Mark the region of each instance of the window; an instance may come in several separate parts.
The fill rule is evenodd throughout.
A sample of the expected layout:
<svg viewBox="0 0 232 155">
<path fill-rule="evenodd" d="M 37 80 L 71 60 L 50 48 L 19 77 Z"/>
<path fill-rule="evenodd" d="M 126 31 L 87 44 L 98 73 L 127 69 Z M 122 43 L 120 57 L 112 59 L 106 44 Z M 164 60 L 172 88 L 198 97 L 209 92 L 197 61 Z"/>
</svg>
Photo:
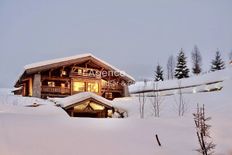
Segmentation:
<svg viewBox="0 0 232 155">
<path fill-rule="evenodd" d="M 113 110 L 109 109 L 108 111 L 107 109 L 107 113 L 108 117 L 112 117 L 113 113 Z"/>
<path fill-rule="evenodd" d="M 113 98 L 112 93 L 108 92 L 105 93 L 105 98 L 112 99 Z"/>
<path fill-rule="evenodd" d="M 65 83 L 61 83 L 61 87 L 64 88 L 65 88 Z"/>
<path fill-rule="evenodd" d="M 90 106 L 95 110 L 104 110 L 105 108 L 105 107 L 96 103 L 92 102 L 91 101 Z"/>
<path fill-rule="evenodd" d="M 106 87 L 108 84 L 106 80 L 102 79 L 101 82 L 103 87 Z"/>
<path fill-rule="evenodd" d="M 82 69 L 78 69 L 78 75 L 82 75 L 83 74 L 83 70 Z"/>
<path fill-rule="evenodd" d="M 92 109 L 97 111 L 98 110 L 103 110 L 106 108 L 102 105 L 98 104 L 94 102 L 89 101 L 85 101 L 87 102 L 84 102 L 80 104 L 75 106 L 74 109 L 74 110 L 79 111 L 83 111 L 87 108 L 90 107 Z"/>
<path fill-rule="evenodd" d="M 85 91 L 85 83 L 83 82 L 74 82 L 73 85 L 73 91 L 81 92 Z"/>
<path fill-rule="evenodd" d="M 92 92 L 98 93 L 99 91 L 99 87 L 98 83 L 95 83 L 92 82 L 88 83 L 87 87 L 87 91 Z"/>
<path fill-rule="evenodd" d="M 65 76 L 66 74 L 67 76 L 67 72 L 63 70 L 61 73 L 61 74 Z"/>
<path fill-rule="evenodd" d="M 89 102 L 85 102 L 83 103 L 78 105 L 74 107 L 74 110 L 81 111 L 82 111 L 88 106 Z"/>
<path fill-rule="evenodd" d="M 51 87 L 55 87 L 55 82 L 51 81 L 48 81 L 48 86 Z"/>
</svg>

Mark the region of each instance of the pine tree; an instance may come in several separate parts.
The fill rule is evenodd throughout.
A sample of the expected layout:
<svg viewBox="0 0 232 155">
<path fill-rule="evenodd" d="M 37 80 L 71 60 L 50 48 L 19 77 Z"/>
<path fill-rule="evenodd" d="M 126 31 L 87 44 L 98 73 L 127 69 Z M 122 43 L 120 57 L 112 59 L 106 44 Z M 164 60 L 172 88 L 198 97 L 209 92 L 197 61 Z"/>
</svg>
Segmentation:
<svg viewBox="0 0 232 155">
<path fill-rule="evenodd" d="M 177 64 L 175 70 L 175 76 L 177 79 L 188 78 L 189 76 L 189 69 L 187 68 L 187 64 L 185 55 L 183 51 L 183 49 L 181 49 L 179 54 L 177 58 Z"/>
<path fill-rule="evenodd" d="M 201 73 L 202 69 L 201 70 L 202 60 L 201 55 L 199 50 L 197 46 L 194 46 L 193 52 L 191 53 L 192 55 L 192 61 L 193 65 L 192 72 L 197 75 Z"/>
<path fill-rule="evenodd" d="M 216 52 L 215 58 L 216 59 L 212 60 L 211 65 L 211 71 L 215 71 L 225 69 L 225 64 L 221 57 L 220 51 L 218 49 Z"/>
<path fill-rule="evenodd" d="M 163 81 L 164 80 L 163 77 L 163 70 L 161 66 L 159 65 L 157 65 L 155 73 L 155 81 Z"/>
</svg>

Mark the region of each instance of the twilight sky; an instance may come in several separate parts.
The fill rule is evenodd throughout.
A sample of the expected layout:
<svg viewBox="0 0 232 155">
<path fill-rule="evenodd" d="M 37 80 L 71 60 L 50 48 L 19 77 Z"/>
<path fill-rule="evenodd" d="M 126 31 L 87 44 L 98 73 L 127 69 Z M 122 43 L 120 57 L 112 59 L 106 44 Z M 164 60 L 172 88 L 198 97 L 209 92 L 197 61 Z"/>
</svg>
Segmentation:
<svg viewBox="0 0 232 155">
<path fill-rule="evenodd" d="M 138 79 L 153 77 L 154 68 L 159 62 L 166 69 L 167 58 L 172 54 L 175 56 L 182 47 L 189 59 L 189 67 L 191 67 L 190 54 L 194 45 L 198 46 L 202 54 L 204 70 L 208 70 L 212 59 L 217 48 L 219 48 L 223 56 L 224 60 L 228 61 L 228 54 L 232 49 L 232 0 L 65 0 L 61 1 L 57 0 L 41 0 L 37 1 L 27 0 L 0 0 L 0 87 L 12 87 L 24 65 L 39 61 L 84 53 L 91 53 L 98 57 L 127 72 Z"/>
</svg>

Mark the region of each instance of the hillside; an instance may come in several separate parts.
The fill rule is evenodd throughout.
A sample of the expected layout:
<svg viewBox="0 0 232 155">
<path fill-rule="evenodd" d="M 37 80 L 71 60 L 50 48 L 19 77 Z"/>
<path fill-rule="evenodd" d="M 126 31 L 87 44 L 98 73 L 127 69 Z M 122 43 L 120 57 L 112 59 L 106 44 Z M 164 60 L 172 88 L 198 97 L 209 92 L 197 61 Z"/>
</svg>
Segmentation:
<svg viewBox="0 0 232 155">
<path fill-rule="evenodd" d="M 194 150 L 199 147 L 194 124 L 192 113 L 196 111 L 196 104 L 205 104 L 206 110 L 206 115 L 212 117 L 212 120 L 208 122 L 212 125 L 211 134 L 213 141 L 216 145 L 215 155 L 227 155 L 232 154 L 232 134 L 231 130 L 232 108 L 231 96 L 232 86 L 232 71 L 229 67 L 229 69 L 183 80 L 182 84 L 185 86 L 198 85 L 204 85 L 213 81 L 224 81 L 219 85 L 223 88 L 219 91 L 190 93 L 189 89 L 183 96 L 186 103 L 186 109 L 183 117 L 179 117 L 177 112 L 178 92 L 171 95 L 162 97 L 162 103 L 160 109 L 160 118 L 154 117 L 154 112 L 152 109 L 152 97 L 146 97 L 145 108 L 145 118 L 140 120 L 139 107 L 139 99 L 136 95 L 132 97 L 116 99 L 113 101 L 113 105 L 128 111 L 128 118 L 120 119 L 113 118 L 105 119 L 79 118 L 71 118 L 59 107 L 55 106 L 53 102 L 34 98 L 16 96 L 10 95 L 1 90 L 0 105 L 0 154 L 9 155 L 42 155 L 52 154 L 61 155 L 67 154 L 76 155 L 104 154 L 117 155 L 142 155 L 140 154 L 152 155 L 156 154 L 163 155 L 195 155 L 199 154 Z M 160 89 L 175 87 L 176 81 L 159 82 Z M 159 147 L 155 139 L 155 134 L 159 135 L 162 147 Z M 36 107 L 29 107 L 34 103 L 40 104 Z M 152 87 L 148 82 L 147 88 Z M 137 86 L 133 86 L 133 90 L 137 89 Z"/>
</svg>

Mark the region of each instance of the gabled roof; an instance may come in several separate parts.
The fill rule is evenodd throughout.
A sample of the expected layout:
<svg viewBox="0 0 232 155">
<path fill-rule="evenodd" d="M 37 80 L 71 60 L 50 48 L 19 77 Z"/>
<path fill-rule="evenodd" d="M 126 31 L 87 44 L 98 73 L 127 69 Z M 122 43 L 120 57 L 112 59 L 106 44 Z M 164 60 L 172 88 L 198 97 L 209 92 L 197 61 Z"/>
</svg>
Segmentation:
<svg viewBox="0 0 232 155">
<path fill-rule="evenodd" d="M 44 61 L 38 62 L 24 66 L 24 69 L 19 79 L 21 79 L 22 75 L 27 74 L 31 74 L 45 70 L 49 68 L 50 67 L 61 67 L 65 65 L 80 63 L 89 60 L 93 61 L 94 63 L 102 65 L 103 67 L 109 70 L 111 70 L 119 73 L 123 76 L 125 80 L 135 82 L 135 79 L 131 76 L 125 72 L 117 68 L 102 60 L 89 53 L 85 53 L 87 54 L 83 54 L 67 57 L 61 58 Z M 17 84 L 18 80 L 16 83 Z"/>
<path fill-rule="evenodd" d="M 90 92 L 83 92 L 70 96 L 63 98 L 51 99 L 54 101 L 58 104 L 59 104 L 64 108 L 68 107 L 74 104 L 84 101 L 88 99 L 93 99 L 107 106 L 112 107 L 112 101 L 106 99 L 94 93 Z"/>
</svg>

